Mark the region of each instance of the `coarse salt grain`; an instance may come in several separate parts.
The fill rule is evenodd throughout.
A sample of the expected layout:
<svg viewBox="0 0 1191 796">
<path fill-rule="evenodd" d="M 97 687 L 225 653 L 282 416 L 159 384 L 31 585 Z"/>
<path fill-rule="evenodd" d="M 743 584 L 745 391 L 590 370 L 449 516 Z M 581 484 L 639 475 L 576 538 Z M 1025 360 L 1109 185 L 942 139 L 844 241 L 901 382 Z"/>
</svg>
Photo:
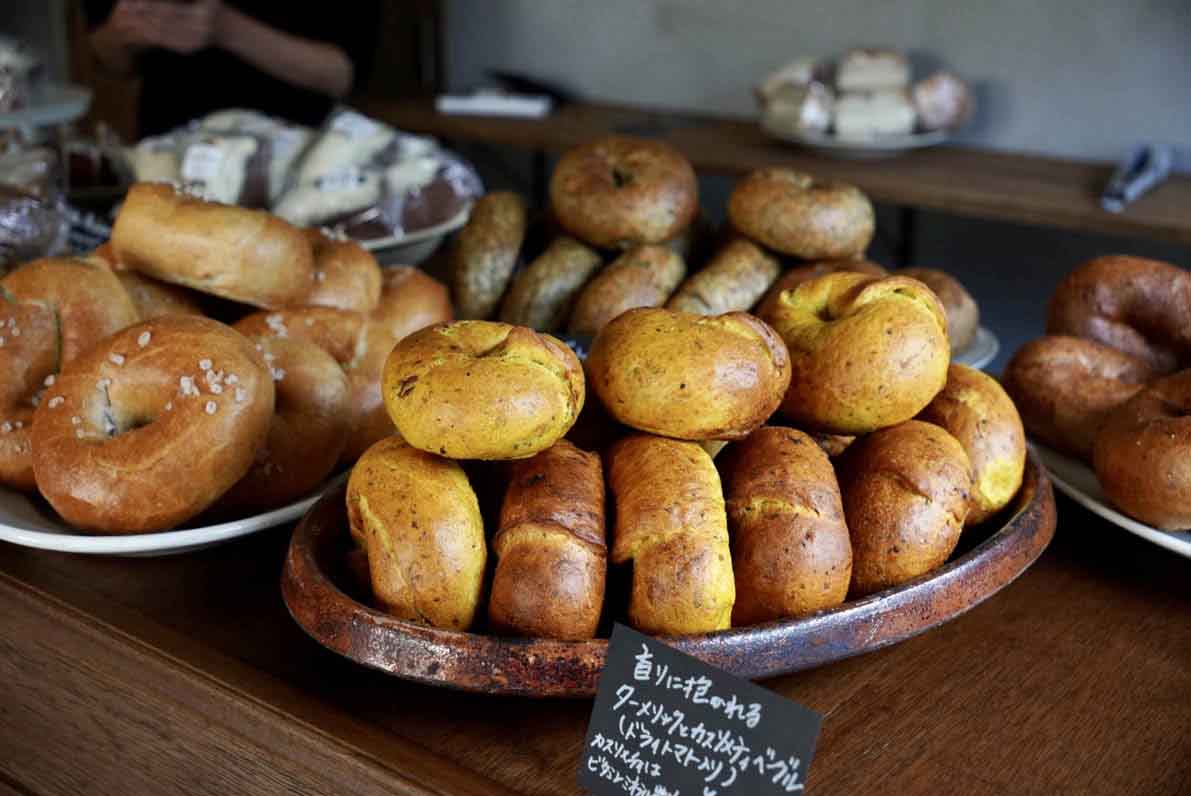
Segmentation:
<svg viewBox="0 0 1191 796">
<path fill-rule="evenodd" d="M 81 438 L 85 437 L 84 436 L 84 431 L 81 429 L 77 429 L 76 432 L 76 437 Z"/>
<path fill-rule="evenodd" d="M 22 429 L 24 425 L 23 422 L 19 420 L 15 422 L 14 426 L 17 430 Z"/>
<path fill-rule="evenodd" d="M 61 396 L 55 396 L 50 399 L 48 403 L 48 407 L 52 409 L 56 408 L 60 406 L 64 403 L 64 398 Z"/>
<path fill-rule="evenodd" d="M 41 399 L 40 395 L 34 395 L 31 399 L 31 403 L 33 407 L 39 406 Z"/>
<path fill-rule="evenodd" d="M 137 340 L 138 346 L 143 348 L 147 346 L 151 339 L 151 333 L 148 331 L 144 331 L 138 336 Z"/>
<path fill-rule="evenodd" d="M 3 347 L 5 344 L 5 339 L 2 337 L 0 337 L 0 347 Z"/>
<path fill-rule="evenodd" d="M 271 362 L 275 359 L 275 355 L 269 352 L 264 353 L 264 358 L 266 362 Z"/>
<path fill-rule="evenodd" d="M 205 406 L 205 412 L 210 415 L 215 414 L 217 409 L 217 404 L 213 401 L 208 401 Z"/>
<path fill-rule="evenodd" d="M 81 422 L 81 418 L 78 416 L 73 416 L 72 415 L 71 420 L 72 425 L 79 425 Z"/>
<path fill-rule="evenodd" d="M 48 387 L 53 386 L 56 380 L 56 375 L 52 374 L 46 377 L 44 381 L 44 386 Z"/>
<path fill-rule="evenodd" d="M 11 328 L 11 335 L 14 337 L 19 337 L 21 333 L 20 329 L 16 327 L 12 327 L 14 328 Z"/>
<path fill-rule="evenodd" d="M 238 376 L 233 373 L 227 375 L 226 379 L 226 383 L 230 385 L 234 385 L 238 383 Z"/>
<path fill-rule="evenodd" d="M 169 401 L 164 407 L 166 411 L 170 411 L 173 409 L 173 405 L 172 401 Z"/>
<path fill-rule="evenodd" d="M 314 275 L 315 282 L 321 282 L 325 281 L 326 277 L 326 273 L 323 271 L 316 271 Z"/>
<path fill-rule="evenodd" d="M 209 385 L 210 391 L 214 394 L 221 394 L 223 390 L 222 386 L 217 383 Z"/>
<path fill-rule="evenodd" d="M 305 325 L 308 327 L 312 327 L 314 324 L 314 319 L 312 318 L 306 318 L 305 321 Z"/>
<path fill-rule="evenodd" d="M 208 358 L 204 358 L 199 361 L 198 365 L 201 371 L 209 371 L 212 367 L 212 361 Z"/>
<path fill-rule="evenodd" d="M 247 398 L 247 392 L 242 388 L 237 387 L 234 394 L 235 401 L 238 403 L 243 403 Z"/>
<path fill-rule="evenodd" d="M 4 433 L 8 433 L 12 431 L 13 427 L 11 423 L 5 420 L 0 426 L 0 432 Z"/>
<path fill-rule="evenodd" d="M 272 376 L 275 381 L 282 381 L 286 374 L 286 370 L 279 368 L 272 368 L 271 371 Z"/>
<path fill-rule="evenodd" d="M 118 353 L 113 352 L 109 354 L 108 360 L 116 365 L 120 365 L 124 364 L 125 360 L 124 356 Z"/>
</svg>

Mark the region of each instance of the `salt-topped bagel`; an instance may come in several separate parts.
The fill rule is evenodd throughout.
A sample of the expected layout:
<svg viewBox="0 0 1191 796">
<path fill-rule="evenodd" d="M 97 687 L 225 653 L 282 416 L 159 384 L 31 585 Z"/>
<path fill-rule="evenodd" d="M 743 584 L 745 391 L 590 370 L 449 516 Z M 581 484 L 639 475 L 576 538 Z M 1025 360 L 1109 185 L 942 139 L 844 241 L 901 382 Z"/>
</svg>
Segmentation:
<svg viewBox="0 0 1191 796">
<path fill-rule="evenodd" d="M 69 364 L 45 394 L 33 418 L 33 464 L 39 490 L 66 522 L 81 529 L 114 534 L 153 532 L 173 528 L 205 510 L 247 472 L 267 434 L 274 407 L 274 383 L 263 359 L 248 339 L 216 321 L 192 316 L 168 316 L 132 326 L 107 339 Z"/>
</svg>

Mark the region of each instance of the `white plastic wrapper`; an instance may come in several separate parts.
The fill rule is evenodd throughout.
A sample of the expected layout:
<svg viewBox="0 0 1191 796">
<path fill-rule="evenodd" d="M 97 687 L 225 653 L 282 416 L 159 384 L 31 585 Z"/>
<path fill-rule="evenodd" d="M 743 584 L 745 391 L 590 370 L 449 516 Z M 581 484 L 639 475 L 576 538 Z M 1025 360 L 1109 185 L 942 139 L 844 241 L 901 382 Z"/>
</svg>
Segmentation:
<svg viewBox="0 0 1191 796">
<path fill-rule="evenodd" d="M 47 149 L 34 149 L 0 157 L 0 276 L 19 264 L 36 258 L 60 253 L 65 250 L 69 226 L 61 193 L 57 157 Z"/>
</svg>

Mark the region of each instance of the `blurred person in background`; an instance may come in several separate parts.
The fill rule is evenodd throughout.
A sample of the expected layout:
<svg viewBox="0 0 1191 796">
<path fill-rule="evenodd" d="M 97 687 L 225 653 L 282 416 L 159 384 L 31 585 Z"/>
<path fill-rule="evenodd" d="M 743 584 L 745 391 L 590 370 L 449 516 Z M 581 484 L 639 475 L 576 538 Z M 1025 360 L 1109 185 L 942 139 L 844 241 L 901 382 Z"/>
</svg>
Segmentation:
<svg viewBox="0 0 1191 796">
<path fill-rule="evenodd" d="M 90 44 L 100 65 L 111 73 L 143 80 L 137 116 L 140 136 L 162 133 L 212 111 L 232 107 L 253 109 L 308 125 L 319 125 L 334 104 L 363 82 L 372 58 L 380 17 L 379 0 L 353 0 L 338 4 L 237 0 L 83 0 Z"/>
</svg>

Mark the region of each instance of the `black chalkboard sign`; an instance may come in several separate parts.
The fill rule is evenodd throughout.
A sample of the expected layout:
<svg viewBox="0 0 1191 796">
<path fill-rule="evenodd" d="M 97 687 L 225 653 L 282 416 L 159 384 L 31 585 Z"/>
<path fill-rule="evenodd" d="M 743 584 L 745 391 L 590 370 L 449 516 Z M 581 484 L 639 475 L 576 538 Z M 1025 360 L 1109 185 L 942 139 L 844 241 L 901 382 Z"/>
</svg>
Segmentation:
<svg viewBox="0 0 1191 796">
<path fill-rule="evenodd" d="M 771 691 L 707 665 L 618 623 L 611 636 L 606 667 L 601 677 L 578 772 L 579 784 L 597 796 L 727 796 L 802 793 L 821 723 L 821 715 Z"/>
</svg>

